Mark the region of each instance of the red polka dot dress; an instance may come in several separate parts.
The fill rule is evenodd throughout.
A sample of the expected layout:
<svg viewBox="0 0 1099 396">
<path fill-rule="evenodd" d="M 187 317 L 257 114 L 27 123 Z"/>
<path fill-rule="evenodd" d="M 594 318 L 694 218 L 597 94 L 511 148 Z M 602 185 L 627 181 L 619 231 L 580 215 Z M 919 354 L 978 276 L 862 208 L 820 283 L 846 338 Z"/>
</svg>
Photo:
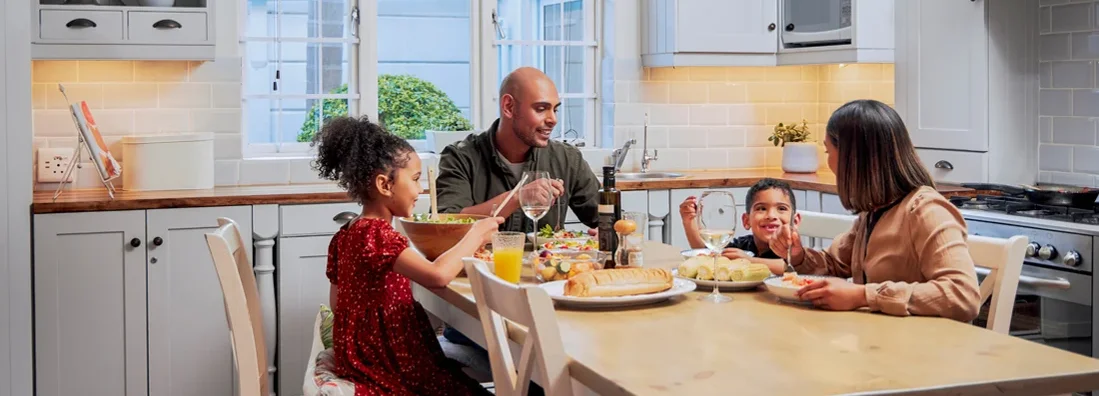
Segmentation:
<svg viewBox="0 0 1099 396">
<path fill-rule="evenodd" d="M 380 395 L 485 395 L 490 394 L 473 379 L 466 375 L 455 362 L 446 358 L 422 306 L 413 299 L 409 278 L 394 272 L 393 266 L 399 254 L 409 247 L 407 239 L 393 228 L 389 222 L 379 219 L 361 218 L 339 229 L 330 243 L 326 273 L 330 281 L 338 287 L 334 315 L 333 340 L 339 376 L 356 384 L 355 396 Z"/>
</svg>

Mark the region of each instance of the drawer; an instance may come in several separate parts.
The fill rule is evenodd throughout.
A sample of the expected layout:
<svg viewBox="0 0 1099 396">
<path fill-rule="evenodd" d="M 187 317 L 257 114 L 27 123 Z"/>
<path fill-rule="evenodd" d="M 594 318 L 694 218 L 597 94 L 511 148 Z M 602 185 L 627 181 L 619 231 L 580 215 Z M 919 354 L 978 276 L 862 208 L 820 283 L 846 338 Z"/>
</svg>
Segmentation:
<svg viewBox="0 0 1099 396">
<path fill-rule="evenodd" d="M 940 182 L 967 183 L 986 182 L 988 177 L 988 163 L 987 154 L 983 153 L 952 151 L 928 149 L 916 149 L 917 153 L 935 181 Z"/>
<path fill-rule="evenodd" d="M 280 236 L 316 235 L 333 234 L 340 228 L 341 224 L 332 218 L 344 212 L 349 212 L 355 215 L 361 213 L 361 206 L 356 203 L 332 203 L 330 204 L 286 205 L 280 206 Z"/>
<path fill-rule="evenodd" d="M 197 44 L 207 43 L 208 39 L 208 27 L 207 14 L 203 12 L 151 12 L 136 11 L 128 13 L 128 41 L 136 43 Z"/>
<path fill-rule="evenodd" d="M 123 11 L 80 11 L 58 10 L 40 10 L 40 30 L 39 34 L 41 39 L 81 42 L 119 42 L 123 40 Z"/>
</svg>

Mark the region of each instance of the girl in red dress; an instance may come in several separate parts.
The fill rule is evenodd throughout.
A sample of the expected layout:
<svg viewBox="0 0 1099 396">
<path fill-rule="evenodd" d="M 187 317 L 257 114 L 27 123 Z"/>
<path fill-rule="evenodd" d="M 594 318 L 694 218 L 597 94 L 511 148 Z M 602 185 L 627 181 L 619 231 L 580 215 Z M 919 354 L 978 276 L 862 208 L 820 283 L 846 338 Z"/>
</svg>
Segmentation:
<svg viewBox="0 0 1099 396">
<path fill-rule="evenodd" d="M 461 257 L 471 256 L 489 241 L 504 219 L 491 218 L 478 221 L 458 244 L 431 263 L 410 247 L 407 239 L 392 228 L 393 216 L 410 216 L 420 191 L 421 161 L 407 141 L 366 120 L 343 117 L 330 120 L 316 137 L 317 157 L 315 166 L 322 177 L 334 180 L 363 206 L 361 215 L 341 228 L 330 241 L 326 274 L 332 284 L 330 299 L 334 313 L 333 339 L 338 376 L 356 383 L 356 396 L 375 395 L 473 395 L 490 394 L 444 355 L 423 308 L 412 296 L 409 279 L 429 288 L 446 287 L 462 268 Z"/>
</svg>

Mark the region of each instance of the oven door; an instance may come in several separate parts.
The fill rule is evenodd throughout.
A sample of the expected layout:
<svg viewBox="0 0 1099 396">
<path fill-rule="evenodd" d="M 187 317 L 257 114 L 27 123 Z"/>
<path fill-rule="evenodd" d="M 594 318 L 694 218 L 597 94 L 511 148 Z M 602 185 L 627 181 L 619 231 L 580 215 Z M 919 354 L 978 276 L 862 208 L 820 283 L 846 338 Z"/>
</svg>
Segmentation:
<svg viewBox="0 0 1099 396">
<path fill-rule="evenodd" d="M 783 44 L 787 47 L 833 45 L 850 44 L 852 36 L 852 15 L 851 0 L 782 0 L 782 24 L 783 30 L 781 36 Z"/>
<path fill-rule="evenodd" d="M 1092 356 L 1092 279 L 1090 275 L 1052 269 L 1024 264 L 1017 291 L 1008 334 L 1087 356 Z M 989 304 L 986 302 L 974 324 L 982 327 L 986 326 Z M 982 268 L 977 268 L 978 278 L 982 281 L 989 271 Z"/>
</svg>

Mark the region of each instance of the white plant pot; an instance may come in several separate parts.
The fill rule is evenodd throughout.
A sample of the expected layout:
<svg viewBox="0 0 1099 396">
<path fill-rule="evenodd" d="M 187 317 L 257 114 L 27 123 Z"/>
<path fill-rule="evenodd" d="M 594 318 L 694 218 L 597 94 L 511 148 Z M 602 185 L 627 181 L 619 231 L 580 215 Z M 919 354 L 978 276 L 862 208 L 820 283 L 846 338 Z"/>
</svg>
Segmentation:
<svg viewBox="0 0 1099 396">
<path fill-rule="evenodd" d="M 818 148 L 815 142 L 800 142 L 798 143 L 786 143 L 783 148 L 782 161 L 782 168 L 784 172 L 793 173 L 816 173 L 819 167 Z"/>
</svg>

